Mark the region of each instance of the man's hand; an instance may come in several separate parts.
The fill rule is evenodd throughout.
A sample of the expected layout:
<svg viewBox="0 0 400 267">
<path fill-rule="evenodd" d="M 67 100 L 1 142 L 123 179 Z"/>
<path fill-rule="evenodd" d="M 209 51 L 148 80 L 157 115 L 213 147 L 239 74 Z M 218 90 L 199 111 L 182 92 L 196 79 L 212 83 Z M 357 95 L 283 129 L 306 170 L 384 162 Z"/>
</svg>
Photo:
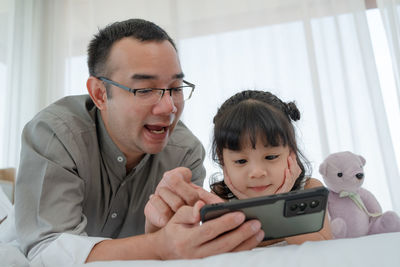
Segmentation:
<svg viewBox="0 0 400 267">
<path fill-rule="evenodd" d="M 181 206 L 165 227 L 153 234 L 157 236 L 156 241 L 159 244 L 163 244 L 159 256 L 162 259 L 200 258 L 227 252 L 247 250 L 254 248 L 261 242 L 264 236 L 264 232 L 260 229 L 261 225 L 259 221 L 253 220 L 245 222 L 245 217 L 243 213 L 239 212 L 228 213 L 220 217 L 206 222 L 200 225 L 200 209 L 205 203 L 202 201 L 197 201 L 194 206 Z"/>
<path fill-rule="evenodd" d="M 229 213 L 217 218 L 206 222 L 200 225 L 200 209 L 206 203 L 199 201 L 192 206 L 184 205 L 180 207 L 174 215 L 163 228 L 155 232 L 136 236 L 116 239 L 106 239 L 96 244 L 92 249 L 86 261 L 87 262 L 113 260 L 133 260 L 156 259 L 181 259 L 200 258 L 221 253 L 246 250 L 252 249 L 260 243 L 264 236 L 264 232 L 260 229 L 261 225 L 258 220 L 245 221 L 244 213 L 236 212 Z"/>
<path fill-rule="evenodd" d="M 149 200 L 145 207 L 144 213 L 146 217 L 145 232 L 148 233 L 154 232 L 165 226 L 178 209 L 184 205 L 193 206 L 198 200 L 202 200 L 208 204 L 210 203 L 223 202 L 218 196 L 208 192 L 201 187 L 191 183 L 192 172 L 187 168 L 179 167 L 165 173 L 164 173 L 163 177 L 156 189 L 155 194 L 151 195 Z"/>
</svg>

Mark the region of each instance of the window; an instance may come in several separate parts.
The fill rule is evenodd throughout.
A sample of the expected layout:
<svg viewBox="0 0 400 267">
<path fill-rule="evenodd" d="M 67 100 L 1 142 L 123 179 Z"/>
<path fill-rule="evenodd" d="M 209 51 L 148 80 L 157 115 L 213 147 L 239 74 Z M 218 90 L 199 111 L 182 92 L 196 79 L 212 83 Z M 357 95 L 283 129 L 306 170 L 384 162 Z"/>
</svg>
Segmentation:
<svg viewBox="0 0 400 267">
<path fill-rule="evenodd" d="M 208 172 L 204 187 L 208 188 L 208 177 L 221 169 L 211 160 L 212 118 L 224 100 L 238 91 L 245 89 L 264 89 L 272 91 L 285 101 L 295 100 L 302 114 L 302 119 L 297 123 L 299 143 L 313 167 L 313 177 L 323 180 L 318 171 L 319 165 L 323 160 L 324 145 L 329 153 L 347 150 L 360 154 L 368 159 L 365 167 L 366 179 L 363 186 L 377 195 L 384 210 L 392 208 L 388 186 L 382 175 L 385 171 L 380 149 L 375 127 L 368 91 L 365 85 L 368 81 L 362 62 L 356 25 L 352 14 L 341 14 L 335 17 L 325 17 L 313 19 L 308 24 L 303 21 L 298 21 L 184 39 L 179 42 L 180 57 L 185 75 L 196 84 L 195 96 L 186 103 L 182 119 L 206 147 L 207 154 L 205 165 Z M 375 54 L 371 56 L 376 63 L 391 135 L 399 167 L 400 147 L 400 140 L 393 137 L 400 136 L 399 124 L 395 121 L 400 117 L 389 53 L 384 30 L 378 9 L 366 11 Z M 323 117 L 326 127 L 322 127 L 320 112 Z M 360 106 L 352 107 L 348 99 Z M 354 114 L 352 119 L 348 114 Z"/>
</svg>

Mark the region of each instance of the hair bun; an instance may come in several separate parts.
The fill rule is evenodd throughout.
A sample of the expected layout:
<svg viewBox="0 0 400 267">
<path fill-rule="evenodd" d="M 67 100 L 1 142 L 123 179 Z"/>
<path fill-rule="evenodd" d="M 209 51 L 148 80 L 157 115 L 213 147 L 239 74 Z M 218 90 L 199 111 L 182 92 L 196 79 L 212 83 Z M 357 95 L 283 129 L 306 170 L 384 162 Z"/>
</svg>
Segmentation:
<svg viewBox="0 0 400 267">
<path fill-rule="evenodd" d="M 294 121 L 296 121 L 300 119 L 300 112 L 297 107 L 295 103 L 293 102 L 288 102 L 290 103 L 286 103 L 287 111 L 288 116 Z"/>
</svg>

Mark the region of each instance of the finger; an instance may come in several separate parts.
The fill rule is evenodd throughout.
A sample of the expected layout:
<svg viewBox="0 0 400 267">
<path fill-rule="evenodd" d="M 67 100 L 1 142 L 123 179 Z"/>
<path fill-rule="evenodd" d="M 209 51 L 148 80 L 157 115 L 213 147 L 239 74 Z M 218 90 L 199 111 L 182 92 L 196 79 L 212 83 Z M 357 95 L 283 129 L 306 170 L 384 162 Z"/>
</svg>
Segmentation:
<svg viewBox="0 0 400 267">
<path fill-rule="evenodd" d="M 294 179 L 295 179 L 300 176 L 302 170 L 301 169 L 297 162 L 297 157 L 295 153 L 293 152 L 291 152 L 290 156 L 288 158 L 288 167 L 291 172 L 293 175 Z"/>
<path fill-rule="evenodd" d="M 218 253 L 222 253 L 230 251 L 234 251 L 236 249 L 254 248 L 262 239 L 264 237 L 259 234 L 261 226 L 260 222 L 256 220 L 252 220 L 244 223 L 237 228 L 231 231 L 217 237 L 213 239 L 199 248 L 200 255 L 207 255 L 211 251 Z M 256 241 L 259 237 L 260 241 Z"/>
<path fill-rule="evenodd" d="M 206 204 L 210 204 L 215 203 L 224 202 L 223 199 L 212 193 L 207 191 L 203 188 L 195 184 L 191 183 L 190 185 L 196 190 L 198 194 L 200 199 L 204 201 Z"/>
<path fill-rule="evenodd" d="M 292 173 L 297 173 L 293 171 L 296 170 L 297 170 L 298 165 L 296 161 L 292 158 L 294 157 L 289 156 L 291 157 L 288 157 L 288 165 L 289 171 L 290 169 Z"/>
<path fill-rule="evenodd" d="M 284 178 L 281 185 L 278 188 L 275 192 L 274 194 L 284 193 L 289 191 L 288 188 L 288 182 L 290 179 L 290 173 L 289 169 L 285 169 L 284 174 Z"/>
<path fill-rule="evenodd" d="M 171 210 L 175 212 L 182 206 L 185 204 L 181 197 L 180 197 L 174 193 L 168 188 L 164 187 L 161 187 L 157 195 L 163 200 L 166 205 L 168 205 Z"/>
<path fill-rule="evenodd" d="M 294 161 L 296 161 L 297 157 L 296 153 L 292 151 L 290 154 L 291 159 Z"/>
<path fill-rule="evenodd" d="M 204 202 L 200 201 L 197 201 L 194 206 L 187 206 L 187 205 L 180 207 L 173 217 L 171 218 L 171 222 L 175 224 L 199 224 L 200 220 L 200 210 L 203 205 L 204 207 Z"/>
<path fill-rule="evenodd" d="M 191 169 L 189 169 L 185 167 L 178 167 L 176 168 L 171 170 L 164 173 L 162 178 L 157 187 L 156 192 L 157 192 L 158 187 L 169 187 L 168 180 L 169 178 L 166 179 L 166 177 L 172 177 L 176 176 L 188 183 L 191 181 L 192 174 L 190 170 Z"/>
<path fill-rule="evenodd" d="M 154 225 L 146 218 L 145 221 L 145 233 L 153 233 L 159 230 L 160 228 Z"/>
<path fill-rule="evenodd" d="M 233 213 L 228 213 L 215 219 L 208 221 L 204 223 L 198 228 L 197 227 L 197 232 L 199 244 L 202 244 L 214 239 L 218 236 L 228 231 L 232 230 L 236 228 L 244 222 L 245 218 L 244 214 L 241 212 L 231 212 Z"/>
<path fill-rule="evenodd" d="M 218 196 L 212 193 L 208 192 L 205 190 L 200 190 L 202 191 L 198 191 L 199 196 L 201 200 L 208 204 L 217 203 L 221 203 L 225 201 Z"/>
<path fill-rule="evenodd" d="M 292 156 L 292 153 L 291 152 L 287 159 L 288 166 L 289 170 L 292 166 L 293 164 Z"/>
<path fill-rule="evenodd" d="M 286 169 L 285 174 L 285 182 L 282 188 L 282 192 L 286 192 L 290 191 L 291 188 L 295 179 L 294 179 L 293 175 L 289 169 Z"/>
<path fill-rule="evenodd" d="M 252 236 L 248 239 L 243 242 L 238 246 L 232 250 L 232 252 L 243 251 L 249 250 L 254 248 L 261 243 L 263 239 L 265 235 L 265 234 L 263 230 L 259 230 L 256 234 Z"/>
<path fill-rule="evenodd" d="M 199 225 L 200 219 L 200 210 L 205 204 L 202 200 L 195 202 L 194 206 L 181 206 L 166 226 L 156 233 L 168 242 L 168 246 L 165 246 L 165 253 L 161 252 L 161 259 L 192 258 L 198 258 L 197 253 L 197 249 L 201 243 L 199 240 L 199 232 L 197 229 L 201 226 Z"/>
<path fill-rule="evenodd" d="M 173 212 L 170 208 L 160 197 L 156 195 L 152 195 L 146 205 L 145 208 L 144 212 L 147 220 L 152 224 L 157 227 L 164 227 L 170 219 L 174 213 Z"/>
<path fill-rule="evenodd" d="M 156 190 L 156 194 L 158 194 L 162 187 L 167 187 L 178 196 L 183 199 L 184 202 L 192 207 L 199 198 L 197 191 L 190 185 L 191 173 L 189 169 L 181 167 L 165 173 L 159 185 Z"/>
<path fill-rule="evenodd" d="M 200 212 L 201 208 L 206 204 L 202 201 L 200 200 L 196 202 L 193 208 L 193 217 L 196 222 L 200 222 Z"/>
</svg>

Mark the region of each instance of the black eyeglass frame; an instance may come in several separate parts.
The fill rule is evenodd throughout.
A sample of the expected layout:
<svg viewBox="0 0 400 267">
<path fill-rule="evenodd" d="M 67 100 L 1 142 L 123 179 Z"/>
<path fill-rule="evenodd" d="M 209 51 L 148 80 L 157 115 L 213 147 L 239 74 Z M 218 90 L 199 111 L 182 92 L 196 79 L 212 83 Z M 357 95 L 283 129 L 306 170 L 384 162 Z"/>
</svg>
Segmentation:
<svg viewBox="0 0 400 267">
<path fill-rule="evenodd" d="M 96 78 L 102 81 L 120 88 L 132 93 L 136 96 L 136 92 L 142 90 L 157 90 L 162 91 L 162 93 L 160 99 L 164 96 L 165 92 L 165 91 L 169 91 L 169 95 L 172 96 L 172 91 L 177 89 L 189 87 L 191 88 L 191 91 L 188 98 L 183 101 L 185 101 L 191 98 L 192 95 L 195 88 L 195 85 L 183 79 L 183 83 L 186 85 L 170 88 L 139 88 L 133 89 L 118 83 L 107 78 L 102 76 L 96 77 Z"/>
</svg>

